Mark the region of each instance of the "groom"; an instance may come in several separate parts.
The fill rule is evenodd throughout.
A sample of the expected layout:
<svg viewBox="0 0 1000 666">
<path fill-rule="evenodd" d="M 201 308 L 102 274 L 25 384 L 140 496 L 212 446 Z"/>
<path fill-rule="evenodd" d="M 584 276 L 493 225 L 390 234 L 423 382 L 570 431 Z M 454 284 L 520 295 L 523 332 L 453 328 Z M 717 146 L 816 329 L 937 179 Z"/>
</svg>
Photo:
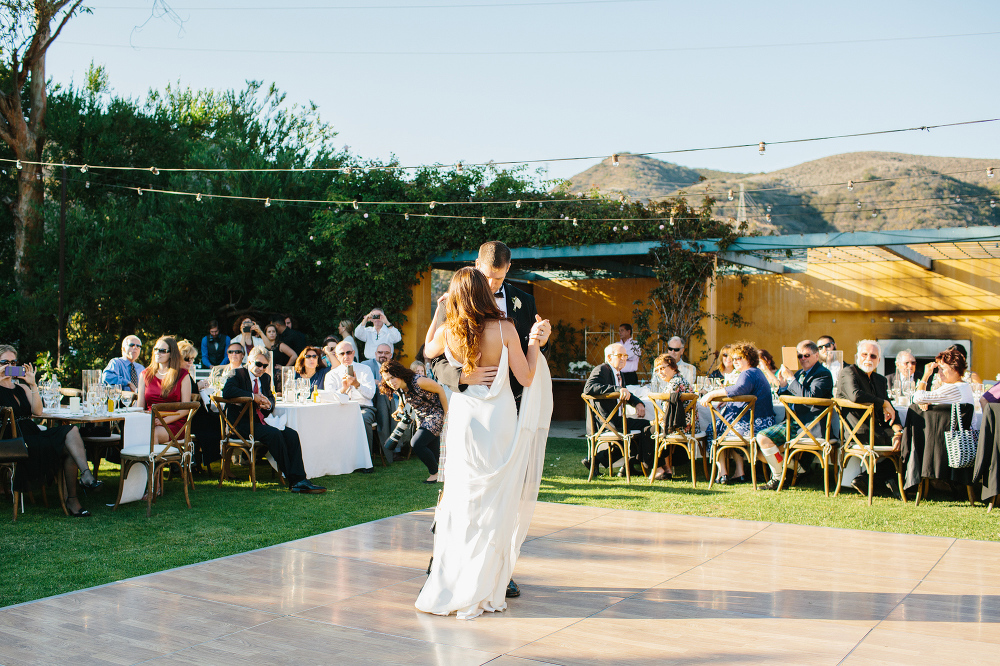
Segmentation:
<svg viewBox="0 0 1000 666">
<path fill-rule="evenodd" d="M 486 278 L 494 295 L 497 305 L 514 324 L 521 341 L 522 351 L 527 352 L 529 339 L 538 338 L 541 350 L 544 354 L 551 332 L 551 323 L 538 316 L 533 296 L 513 286 L 506 278 L 511 265 L 511 251 L 503 242 L 489 241 L 480 246 L 475 266 Z M 461 368 L 452 367 L 443 355 L 429 362 L 436 380 L 455 391 L 464 391 L 468 385 L 492 385 L 498 367 L 479 367 L 470 375 L 466 375 Z M 519 410 L 523 389 L 511 372 L 509 376 L 511 388 Z M 518 597 L 520 593 L 519 586 L 511 579 L 506 594 L 508 598 Z"/>
</svg>

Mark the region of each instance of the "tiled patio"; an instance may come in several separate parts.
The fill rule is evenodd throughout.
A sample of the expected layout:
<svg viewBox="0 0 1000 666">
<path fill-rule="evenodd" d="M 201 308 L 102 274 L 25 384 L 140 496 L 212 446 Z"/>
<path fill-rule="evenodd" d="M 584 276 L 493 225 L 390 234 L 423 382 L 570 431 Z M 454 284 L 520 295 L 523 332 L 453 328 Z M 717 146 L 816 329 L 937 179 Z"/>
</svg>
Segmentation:
<svg viewBox="0 0 1000 666">
<path fill-rule="evenodd" d="M 255 551 L 0 610 L 0 664 L 154 664 L 318 663 L 493 664 L 499 665 L 628 663 L 633 664 L 998 664 L 1000 652 L 1000 544 L 936 538 L 540 503 L 515 576 L 524 593 L 505 612 L 467 621 L 421 614 L 412 607 L 431 551 L 430 510 L 406 514 Z"/>
</svg>

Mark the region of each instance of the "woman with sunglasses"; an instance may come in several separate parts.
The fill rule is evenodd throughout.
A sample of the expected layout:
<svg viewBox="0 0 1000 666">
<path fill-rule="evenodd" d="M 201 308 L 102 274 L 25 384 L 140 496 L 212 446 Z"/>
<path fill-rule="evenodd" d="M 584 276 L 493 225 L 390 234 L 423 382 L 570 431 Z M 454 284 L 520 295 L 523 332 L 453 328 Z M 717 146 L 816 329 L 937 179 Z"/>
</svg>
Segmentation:
<svg viewBox="0 0 1000 666">
<path fill-rule="evenodd" d="M 209 409 L 209 405 L 205 404 L 199 392 L 211 385 L 208 380 L 195 381 L 195 362 L 197 358 L 197 350 L 189 340 L 183 340 L 177 343 L 178 349 L 182 359 L 182 368 L 188 372 L 188 380 L 191 386 L 191 393 L 193 400 L 201 403 L 202 407 L 196 411 L 192 419 L 192 426 L 191 431 L 195 438 L 195 456 L 196 470 L 200 470 L 201 465 L 210 466 L 211 462 L 221 459 L 218 443 L 221 439 L 221 426 L 219 417 Z"/>
<path fill-rule="evenodd" d="M 380 369 L 382 377 L 379 389 L 382 394 L 391 398 L 394 392 L 400 396 L 400 410 L 408 403 L 419 418 L 419 425 L 410 441 L 412 449 L 426 466 L 430 475 L 423 483 L 436 483 L 438 479 L 440 448 L 440 437 L 448 404 L 447 397 L 443 387 L 433 380 L 420 376 L 397 361 L 392 359 L 382 364 Z"/>
<path fill-rule="evenodd" d="M 158 404 L 177 402 L 190 402 L 193 388 L 187 378 L 189 374 L 182 366 L 182 357 L 174 337 L 165 336 L 157 340 L 153 347 L 152 362 L 140 376 L 138 407 L 145 409 Z M 163 420 L 169 429 L 169 433 L 162 425 L 156 426 L 155 433 L 158 443 L 162 444 L 169 441 L 171 432 L 175 437 L 186 424 L 187 410 L 181 410 L 166 415 Z"/>
<path fill-rule="evenodd" d="M 722 380 L 725 381 L 729 377 L 735 378 L 733 362 L 731 357 L 732 349 L 732 345 L 728 344 L 720 348 L 716 361 L 708 375 L 710 379 Z"/>
<path fill-rule="evenodd" d="M 323 388 L 326 376 L 330 369 L 322 364 L 320 360 L 324 355 L 323 350 L 313 346 L 306 346 L 298 356 L 294 365 L 297 379 L 305 378 L 310 380 L 310 389 L 318 390 Z"/>
<path fill-rule="evenodd" d="M 81 506 L 76 491 L 78 469 L 83 471 L 79 483 L 87 489 L 96 490 L 104 484 L 96 480 L 88 466 L 85 448 L 78 429 L 74 426 L 66 425 L 43 430 L 31 419 L 43 413 L 43 404 L 35 378 L 35 369 L 29 364 L 19 365 L 15 348 L 9 345 L 0 345 L 0 407 L 12 407 L 19 437 L 23 438 L 28 450 L 28 461 L 18 463 L 15 481 L 19 491 L 25 492 L 30 491 L 32 483 L 39 481 L 47 484 L 54 478 L 59 467 L 63 467 L 66 484 L 66 509 L 72 517 L 90 517 L 90 513 Z M 15 381 L 13 373 L 24 373 Z"/>
</svg>

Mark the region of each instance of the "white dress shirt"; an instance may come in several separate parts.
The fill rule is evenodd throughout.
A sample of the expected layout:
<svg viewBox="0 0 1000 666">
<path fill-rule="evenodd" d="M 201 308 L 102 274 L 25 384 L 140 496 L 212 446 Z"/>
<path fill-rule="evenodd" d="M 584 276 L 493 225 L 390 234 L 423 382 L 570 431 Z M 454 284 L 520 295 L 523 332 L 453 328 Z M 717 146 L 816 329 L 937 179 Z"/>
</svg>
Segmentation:
<svg viewBox="0 0 1000 666">
<path fill-rule="evenodd" d="M 621 341 L 621 344 L 625 347 L 628 357 L 624 366 L 621 372 L 637 372 L 638 368 L 640 354 L 638 345 L 634 337 L 626 341 Z"/>
<path fill-rule="evenodd" d="M 364 406 L 372 407 L 376 388 L 374 377 L 370 368 L 360 363 L 353 363 L 354 373 L 361 387 L 353 387 L 346 393 L 349 397 Z M 343 381 L 347 371 L 347 365 L 342 365 L 329 371 L 324 381 L 324 390 L 341 392 Z"/>
<path fill-rule="evenodd" d="M 373 326 L 369 327 L 367 326 L 358 328 L 354 332 L 354 337 L 360 342 L 365 342 L 364 354 L 366 358 L 374 358 L 378 346 L 382 344 L 387 344 L 392 352 L 394 349 L 394 344 L 401 342 L 401 334 L 399 330 L 393 326 L 384 325 L 378 330 Z"/>
<path fill-rule="evenodd" d="M 697 372 L 696 368 L 691 364 L 681 361 L 677 362 L 679 372 L 691 386 L 695 386 Z"/>
</svg>

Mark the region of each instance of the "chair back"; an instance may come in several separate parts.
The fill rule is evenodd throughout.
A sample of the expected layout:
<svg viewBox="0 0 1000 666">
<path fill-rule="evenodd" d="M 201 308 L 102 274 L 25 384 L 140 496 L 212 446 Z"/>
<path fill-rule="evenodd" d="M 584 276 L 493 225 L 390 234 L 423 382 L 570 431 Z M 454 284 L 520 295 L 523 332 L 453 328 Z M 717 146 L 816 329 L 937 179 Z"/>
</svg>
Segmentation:
<svg viewBox="0 0 1000 666">
<path fill-rule="evenodd" d="M 731 442 L 738 440 L 748 447 L 754 440 L 754 420 L 753 415 L 757 396 L 751 395 L 743 396 L 725 396 L 717 398 L 709 403 L 712 416 L 713 440 L 717 443 L 727 440 Z M 732 421 L 724 417 L 716 407 L 716 403 L 745 403 L 743 407 Z M 745 436 L 735 429 L 734 425 L 742 420 L 749 410 L 750 414 L 750 428 L 749 435 Z M 721 437 L 718 431 L 719 420 L 725 425 Z"/>
<path fill-rule="evenodd" d="M 841 430 L 841 441 L 845 448 L 856 447 L 874 451 L 874 440 L 875 428 L 873 403 L 857 403 L 841 398 L 835 399 L 836 409 L 840 416 Z M 847 417 L 846 410 L 860 410 L 862 413 L 855 427 L 850 426 Z M 858 437 L 858 433 L 866 424 L 868 428 L 868 442 L 863 442 Z"/>
<path fill-rule="evenodd" d="M 654 416 L 652 420 L 653 432 L 654 437 L 661 437 L 671 433 L 665 431 L 665 423 L 666 405 L 673 395 L 669 393 L 651 393 L 646 396 L 652 402 L 654 409 Z M 685 423 L 684 432 L 691 434 L 689 424 L 694 424 L 696 420 L 697 401 L 700 396 L 696 393 L 678 393 L 678 401 L 684 401 Z"/>
<path fill-rule="evenodd" d="M 786 413 L 786 444 L 791 445 L 810 445 L 822 448 L 832 446 L 831 434 L 832 418 L 836 411 L 836 401 L 832 399 L 805 397 L 783 395 L 778 398 L 783 405 Z M 794 405 L 805 405 L 824 408 L 807 424 L 803 423 L 793 408 Z M 811 431 L 817 426 L 825 422 L 822 440 L 818 439 Z M 791 434 L 793 422 L 799 426 L 800 432 L 793 438 Z"/>
<path fill-rule="evenodd" d="M 0 407 L 0 439 L 13 439 L 18 437 L 17 425 L 14 411 L 12 407 Z"/>
<path fill-rule="evenodd" d="M 255 442 L 254 435 L 253 398 L 247 397 L 224 398 L 212 394 L 211 399 L 220 415 L 221 429 L 223 441 L 231 440 L 251 448 Z M 249 423 L 248 436 L 244 437 L 239 431 L 237 427 L 246 418 Z M 227 409 L 229 405 L 238 406 L 242 405 L 235 419 L 231 420 Z"/>
<path fill-rule="evenodd" d="M 153 460 L 171 455 L 171 449 L 175 449 L 182 456 L 190 452 L 191 425 L 194 414 L 200 406 L 199 402 L 193 401 L 189 402 L 161 403 L 150 407 L 152 419 L 150 437 L 150 455 Z M 164 418 L 182 410 L 187 410 L 184 427 L 176 436 L 171 430 Z M 161 452 L 157 453 L 155 448 L 158 444 L 155 432 L 158 425 L 166 430 L 169 438 Z"/>
<path fill-rule="evenodd" d="M 588 409 L 587 427 L 588 435 L 591 439 L 598 439 L 604 436 L 613 436 L 620 439 L 629 432 L 626 413 L 620 391 L 604 395 L 592 396 L 585 394 L 581 396 L 587 405 Z M 598 401 L 614 399 L 618 402 L 606 417 L 601 414 L 598 408 Z M 622 425 L 620 430 L 614 425 L 613 420 L 620 411 Z M 597 429 L 594 428 L 596 418 Z"/>
</svg>

